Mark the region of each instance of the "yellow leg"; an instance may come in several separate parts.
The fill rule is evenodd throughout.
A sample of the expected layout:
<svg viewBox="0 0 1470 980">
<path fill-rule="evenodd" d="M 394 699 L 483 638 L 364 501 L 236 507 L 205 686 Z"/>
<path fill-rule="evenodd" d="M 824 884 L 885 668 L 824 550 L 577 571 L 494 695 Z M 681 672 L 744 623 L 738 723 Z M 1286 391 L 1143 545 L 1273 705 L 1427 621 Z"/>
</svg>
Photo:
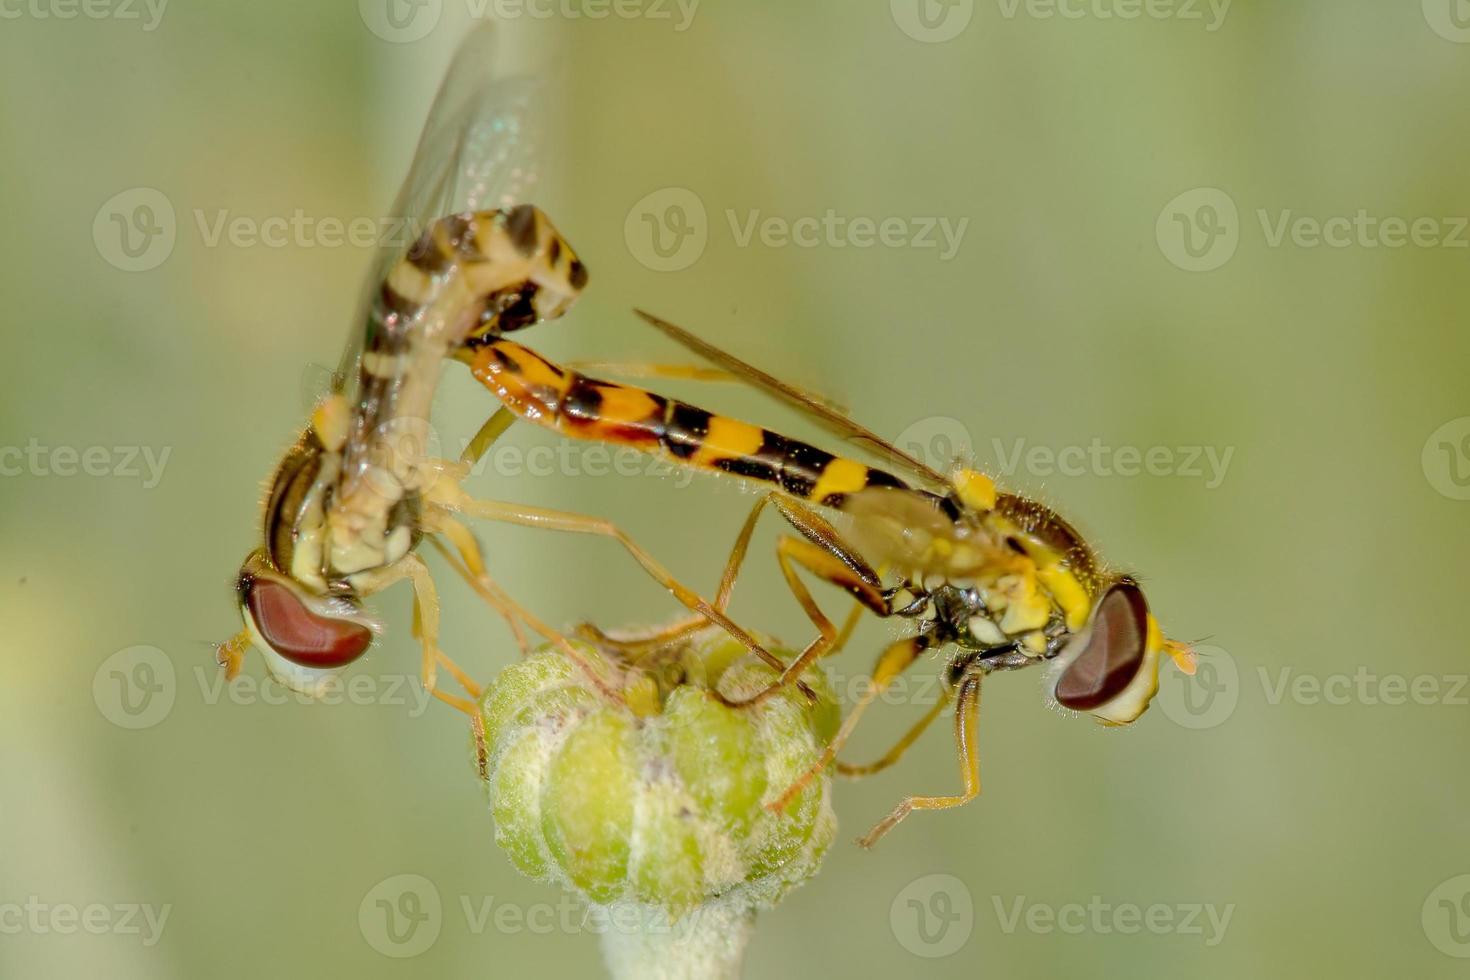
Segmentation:
<svg viewBox="0 0 1470 980">
<path fill-rule="evenodd" d="M 861 764 L 851 764 L 836 760 L 834 766 L 837 772 L 847 777 L 858 778 L 877 773 L 897 763 L 906 752 L 922 735 L 932 723 L 949 705 L 953 692 L 946 687 L 943 697 L 917 722 L 909 730 L 885 755 L 871 763 Z"/>
<path fill-rule="evenodd" d="M 710 625 L 708 619 L 700 615 L 679 622 L 645 635 L 629 639 L 613 638 L 591 624 L 582 624 L 578 632 L 598 642 L 629 653 L 636 653 L 674 643 Z M 736 579 L 748 551 L 749 544 L 761 513 L 771 496 L 765 494 L 755 504 L 742 527 L 728 557 L 713 604 L 720 613 L 726 613 Z"/>
<path fill-rule="evenodd" d="M 784 537 L 778 540 L 777 555 L 785 583 L 819 633 L 792 664 L 785 667 L 776 681 L 747 699 L 718 698 L 729 707 L 751 707 L 766 700 L 800 677 L 815 659 L 833 654 L 848 642 L 865 606 L 884 613 L 886 604 L 870 570 L 866 576 L 853 567 L 867 569 L 863 561 L 845 550 L 835 530 L 825 520 L 808 509 L 772 493 L 759 498 L 747 518 L 727 559 L 713 607 L 724 615 L 759 518 L 766 504 L 771 503 L 804 535 L 800 538 Z M 830 622 L 797 574 L 797 565 L 859 597 L 840 630 Z M 612 640 L 613 647 L 629 651 L 639 651 L 673 642 L 706 625 L 703 620 L 693 619 L 630 641 Z M 588 626 L 585 631 L 601 640 L 610 639 L 600 631 Z"/>
<path fill-rule="evenodd" d="M 421 680 L 425 690 L 440 700 L 462 711 L 468 712 L 473 710 L 472 702 L 437 689 L 438 666 L 443 663 L 451 674 L 464 682 L 469 678 L 438 646 L 439 619 L 440 607 L 435 587 L 427 567 L 417 555 L 410 553 L 391 566 L 381 570 L 359 589 L 362 595 L 374 594 L 403 579 L 410 580 L 414 596 L 413 620 L 422 648 Z M 468 683 L 465 690 L 473 692 L 476 687 Z"/>
<path fill-rule="evenodd" d="M 518 621 L 522 621 L 532 630 L 545 638 L 582 669 L 585 675 L 603 696 L 614 702 L 622 702 L 622 697 L 617 687 L 608 680 L 609 672 L 604 662 L 593 662 L 561 633 L 542 622 L 514 599 L 488 575 L 479 559 L 477 548 L 467 530 L 449 518 L 441 516 L 434 522 L 441 532 L 447 531 L 449 526 L 458 526 L 464 533 L 461 538 L 473 547 L 469 553 L 461 551 L 457 557 L 437 538 L 430 538 L 431 543 L 445 558 L 447 562 L 479 595 L 508 621 L 521 639 L 523 650 L 526 645 Z M 457 550 L 461 539 L 445 533 Z"/>
<path fill-rule="evenodd" d="M 837 627 L 826 617 L 796 571 L 796 562 L 811 568 L 811 564 L 822 564 L 832 557 L 803 539 L 783 537 L 778 541 L 777 553 L 778 561 L 788 588 L 818 631 L 818 636 L 809 643 L 798 657 L 784 669 L 776 680 L 750 697 L 742 699 L 729 699 L 717 693 L 717 697 L 727 706 L 741 708 L 754 707 L 776 695 L 787 685 L 797 681 L 811 664 L 824 654 L 836 640 L 838 635 Z"/>
<path fill-rule="evenodd" d="M 773 812 L 782 810 L 814 779 L 834 760 L 871 704 L 889 687 L 895 678 L 908 668 L 929 645 L 928 638 L 921 635 L 903 639 L 892 644 L 881 653 L 875 666 L 870 687 L 850 712 L 837 733 L 815 763 L 766 807 Z"/>
<path fill-rule="evenodd" d="M 437 696 L 442 696 L 437 690 L 437 671 L 440 655 L 438 647 L 439 616 L 440 610 L 437 593 L 426 565 L 416 555 L 410 554 L 399 562 L 398 566 L 410 581 L 414 592 L 414 619 L 420 624 L 419 635 L 423 649 L 422 678 L 425 688 Z"/>
<path fill-rule="evenodd" d="M 477 500 L 461 493 L 445 507 L 476 517 L 523 526 L 608 537 L 618 542 L 643 568 L 647 573 L 685 606 L 723 628 L 753 653 L 775 669 L 782 670 L 785 665 L 742 628 L 714 608 L 711 604 L 677 580 L 652 556 L 617 526 L 605 520 L 585 515 L 497 501 Z"/>
<path fill-rule="evenodd" d="M 621 694 L 605 679 L 606 672 L 576 649 L 564 635 L 543 623 L 516 601 L 489 576 L 480 548 L 472 533 L 451 515 L 467 499 L 457 480 L 438 482 L 426 501 L 427 509 L 423 519 L 424 528 L 448 540 L 458 555 L 459 562 L 436 536 L 429 540 L 471 587 L 505 619 L 523 655 L 529 653 L 530 645 L 522 624 L 541 635 L 581 667 L 588 678 L 603 695 L 615 701 L 622 701 Z M 509 408 L 501 407 L 487 419 L 467 445 L 461 457 L 459 468 L 466 470 L 477 462 L 518 418 Z"/>
<path fill-rule="evenodd" d="M 802 537 L 783 536 L 777 543 L 777 558 L 787 587 L 820 633 L 771 685 L 745 700 L 720 699 L 727 705 L 737 707 L 756 706 L 778 693 L 784 686 L 797 680 L 815 660 L 830 653 L 850 636 L 860 614 L 855 610 L 850 613 L 841 631 L 828 619 L 797 573 L 803 567 L 820 579 L 843 588 L 856 598 L 859 604 L 881 615 L 888 615 L 887 602 L 878 583 L 877 576 L 860 557 L 848 550 L 831 526 L 811 510 L 773 496 L 768 497 L 788 521 L 802 533 Z"/>
<path fill-rule="evenodd" d="M 449 540 L 465 567 L 454 566 L 457 572 L 474 586 L 476 578 L 490 580 L 479 545 L 470 530 L 449 515 L 432 508 L 424 515 L 422 526 Z M 495 597 L 482 593 L 482 597 L 486 599 L 506 621 L 523 655 L 529 653 L 529 643 L 522 627 L 523 609 L 506 595 Z M 430 538 L 431 542 L 441 553 L 449 555 L 437 538 Z"/>
<path fill-rule="evenodd" d="M 858 842 L 863 848 L 870 848 L 914 810 L 932 810 L 956 807 L 973 800 L 980 793 L 980 781 L 978 747 L 978 713 L 982 674 L 974 673 L 965 678 L 960 685 L 955 712 L 955 736 L 964 787 L 960 794 L 948 796 L 912 796 L 903 801 Z"/>
<path fill-rule="evenodd" d="M 502 407 L 485 422 L 467 445 L 461 457 L 460 463 L 471 466 L 477 462 L 497 439 L 516 421 L 517 417 L 510 409 Z"/>
</svg>

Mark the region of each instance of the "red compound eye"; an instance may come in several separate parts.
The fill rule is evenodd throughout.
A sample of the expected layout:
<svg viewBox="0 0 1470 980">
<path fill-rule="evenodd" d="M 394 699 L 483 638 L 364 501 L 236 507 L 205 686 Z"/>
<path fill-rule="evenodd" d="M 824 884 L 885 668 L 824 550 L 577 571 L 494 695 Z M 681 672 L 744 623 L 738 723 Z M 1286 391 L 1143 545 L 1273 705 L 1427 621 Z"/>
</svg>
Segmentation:
<svg viewBox="0 0 1470 980">
<path fill-rule="evenodd" d="M 298 596 L 286 585 L 269 579 L 255 578 L 246 586 L 245 603 L 259 633 L 274 652 L 295 664 L 309 668 L 330 669 L 344 666 L 361 656 L 370 646 L 373 636 L 368 628 L 354 621 L 318 615 L 306 607 Z"/>
<path fill-rule="evenodd" d="M 1073 642 L 1085 644 L 1070 662 L 1057 683 L 1055 696 L 1060 704 L 1073 710 L 1090 711 L 1104 705 L 1121 693 L 1136 677 L 1144 662 L 1148 633 L 1148 607 L 1141 590 L 1130 581 L 1113 585 L 1099 602 L 1088 631 Z M 1062 657 L 1068 657 L 1072 650 L 1063 650 Z"/>
</svg>

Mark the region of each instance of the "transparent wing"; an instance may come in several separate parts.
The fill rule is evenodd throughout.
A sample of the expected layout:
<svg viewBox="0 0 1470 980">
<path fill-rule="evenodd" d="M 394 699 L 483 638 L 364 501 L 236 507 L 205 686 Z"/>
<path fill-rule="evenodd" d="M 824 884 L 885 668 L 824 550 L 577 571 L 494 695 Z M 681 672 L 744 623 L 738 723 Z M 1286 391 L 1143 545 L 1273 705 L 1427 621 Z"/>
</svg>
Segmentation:
<svg viewBox="0 0 1470 980">
<path fill-rule="evenodd" d="M 893 465 L 932 486 L 943 487 L 947 485 L 945 476 L 897 447 L 849 417 L 832 403 L 785 382 L 702 339 L 681 327 L 641 309 L 634 309 L 635 314 L 668 337 L 699 356 L 733 373 L 757 388 L 797 409 L 828 431 L 864 448 Z"/>
<path fill-rule="evenodd" d="M 870 487 L 851 495 L 843 506 L 843 511 L 851 520 L 849 539 L 865 557 L 876 564 L 902 569 L 928 569 L 936 554 L 933 546 L 936 540 L 954 541 L 958 539 L 958 525 L 941 510 L 939 499 L 888 487 Z"/>
<path fill-rule="evenodd" d="M 484 23 L 467 35 L 458 48 L 431 107 L 407 175 L 393 205 L 385 239 L 367 275 L 344 354 L 333 377 L 334 390 L 343 391 L 355 382 L 369 311 L 389 269 L 433 222 L 452 213 L 495 208 L 524 202 L 535 179 L 538 113 L 535 108 L 538 85 L 532 78 L 504 73 L 494 24 Z"/>
</svg>

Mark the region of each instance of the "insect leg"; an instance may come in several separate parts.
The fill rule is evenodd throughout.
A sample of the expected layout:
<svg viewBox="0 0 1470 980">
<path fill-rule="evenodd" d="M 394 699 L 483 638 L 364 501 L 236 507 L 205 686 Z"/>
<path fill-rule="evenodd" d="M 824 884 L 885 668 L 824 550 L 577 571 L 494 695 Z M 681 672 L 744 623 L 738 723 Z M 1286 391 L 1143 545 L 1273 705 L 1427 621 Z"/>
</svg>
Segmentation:
<svg viewBox="0 0 1470 980">
<path fill-rule="evenodd" d="M 857 621 L 858 611 L 851 612 L 840 631 L 825 615 L 798 574 L 798 567 L 806 569 L 819 578 L 847 590 L 861 605 L 885 617 L 892 612 L 875 573 L 863 558 L 846 547 L 835 529 L 822 517 L 804 506 L 772 494 L 768 498 L 792 526 L 801 533 L 801 537 L 784 536 L 777 541 L 777 558 L 787 587 L 820 633 L 772 684 L 748 698 L 736 700 L 719 697 L 727 706 L 748 707 L 765 701 L 802 675 L 809 665 L 847 641 Z"/>
<path fill-rule="evenodd" d="M 425 528 L 435 531 L 451 542 L 464 566 L 452 564 L 456 571 L 474 587 L 479 579 L 488 580 L 488 573 L 477 541 L 469 530 L 450 516 L 431 511 L 424 521 Z M 506 596 L 481 593 L 482 597 L 505 619 L 523 655 L 529 654 L 529 642 L 522 627 L 521 609 Z M 430 541 L 448 558 L 448 553 L 436 537 Z M 546 639 L 554 639 L 550 634 Z"/>
<path fill-rule="evenodd" d="M 433 528 L 453 545 L 457 556 L 437 537 L 428 538 L 432 545 L 443 555 L 450 566 L 489 604 L 508 621 L 524 652 L 528 646 L 520 626 L 521 621 L 549 641 L 580 668 L 602 695 L 615 702 L 623 700 L 617 688 L 607 680 L 608 672 L 605 662 L 593 660 L 575 646 L 561 633 L 545 624 L 517 602 L 489 576 L 480 557 L 478 546 L 467 528 L 445 515 L 440 515 L 433 522 Z"/>
<path fill-rule="evenodd" d="M 778 671 L 786 666 L 746 631 L 716 609 L 707 601 L 674 578 L 657 560 L 617 526 L 606 520 L 587 515 L 496 501 L 477 500 L 462 494 L 447 507 L 472 516 L 523 526 L 602 536 L 615 540 L 638 562 L 649 575 L 688 608 L 703 615 L 712 622 L 722 627 L 754 654 Z"/>
<path fill-rule="evenodd" d="M 579 632 L 618 649 L 628 651 L 640 651 L 673 643 L 709 625 L 703 616 L 695 616 L 677 623 L 653 633 L 631 639 L 611 638 L 590 623 L 579 626 Z M 767 494 L 757 500 L 741 529 L 727 560 L 713 604 L 714 608 L 722 613 L 726 612 L 735 581 L 748 551 L 749 544 L 761 513 L 774 495 Z"/>
<path fill-rule="evenodd" d="M 982 674 L 976 671 L 963 679 L 958 693 L 955 711 L 955 736 L 964 787 L 960 794 L 948 796 L 913 796 L 905 799 L 858 842 L 863 847 L 870 848 L 913 810 L 945 809 L 963 805 L 976 797 L 980 791 L 980 781 L 978 747 L 978 713 Z"/>
<path fill-rule="evenodd" d="M 887 690 L 888 686 L 931 645 L 928 634 L 919 634 L 893 643 L 880 654 L 873 671 L 871 685 L 851 711 L 830 743 L 815 762 L 774 800 L 766 805 L 768 810 L 781 811 L 816 777 L 835 760 L 835 756 L 843 747 L 868 707 Z"/>
<path fill-rule="evenodd" d="M 489 417 L 466 446 L 460 460 L 461 464 L 472 465 L 477 463 L 494 442 L 516 421 L 517 416 L 507 408 L 502 407 Z"/>
<path fill-rule="evenodd" d="M 436 590 L 427 567 L 417 555 L 410 553 L 372 578 L 361 590 L 363 594 L 377 593 L 401 579 L 409 579 L 414 595 L 414 622 L 423 650 L 421 680 L 425 690 L 437 698 L 466 713 L 474 712 L 473 702 L 437 689 L 437 670 L 440 663 L 473 694 L 476 688 L 465 673 L 438 647 L 439 603 Z"/>
<path fill-rule="evenodd" d="M 897 763 L 909 748 L 913 745 L 929 726 L 949 705 L 954 692 L 952 688 L 946 687 L 942 698 L 917 722 L 910 729 L 884 756 L 870 763 L 864 764 L 851 764 L 836 760 L 835 765 L 836 771 L 845 776 L 858 778 L 879 772 Z"/>
</svg>

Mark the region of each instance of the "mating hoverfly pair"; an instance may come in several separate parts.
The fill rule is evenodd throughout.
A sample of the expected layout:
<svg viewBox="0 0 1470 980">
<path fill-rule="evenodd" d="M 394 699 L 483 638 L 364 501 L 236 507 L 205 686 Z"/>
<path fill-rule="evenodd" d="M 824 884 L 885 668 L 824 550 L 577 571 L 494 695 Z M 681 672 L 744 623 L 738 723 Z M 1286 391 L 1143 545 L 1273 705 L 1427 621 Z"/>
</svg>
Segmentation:
<svg viewBox="0 0 1470 980">
<path fill-rule="evenodd" d="M 869 847 L 912 810 L 957 806 L 979 793 L 977 726 L 981 682 L 988 673 L 1046 664 L 1056 703 L 1116 725 L 1135 721 L 1155 694 L 1163 655 L 1192 672 L 1190 648 L 1164 637 L 1136 580 L 1107 569 L 1069 523 L 1036 501 L 998 490 L 985 475 L 962 465 L 943 475 L 816 398 L 647 313 L 642 318 L 711 365 L 703 368 L 643 366 L 646 374 L 746 380 L 805 412 L 824 428 L 876 455 L 904 477 L 675 399 L 557 365 L 504 335 L 565 314 L 587 283 L 586 268 L 542 212 L 520 200 L 529 93 L 524 83 L 494 77 L 491 31 L 482 27 L 462 45 L 435 103 L 394 213 L 424 230 L 407 250 L 386 248 L 370 276 L 362 313 L 329 394 L 318 404 L 304 433 L 279 464 L 267 497 L 262 545 L 246 559 L 236 584 L 245 629 L 220 648 L 220 661 L 232 676 L 253 644 L 282 683 L 309 693 L 366 652 L 378 629 L 360 601 L 402 579 L 411 581 L 425 688 L 475 717 L 474 703 L 437 687 L 442 666 L 475 698 L 477 685 L 437 647 L 439 604 L 427 567 L 414 549 L 426 539 L 510 625 L 524 648 L 527 627 L 577 661 L 605 697 L 621 699 L 620 664 L 710 625 L 726 630 L 773 669 L 772 684 L 734 707 L 759 704 L 844 644 L 865 611 L 913 625 L 879 655 L 868 689 L 811 770 L 767 804 L 780 810 L 826 766 L 857 776 L 889 767 L 952 702 L 964 788 L 958 795 L 908 797 L 861 841 Z M 713 601 L 682 584 L 616 525 L 595 517 L 473 498 L 460 485 L 473 464 L 518 417 L 570 437 L 631 447 L 696 471 L 732 474 L 765 487 L 736 540 Z M 586 627 L 610 663 L 598 663 L 519 604 L 492 577 L 464 516 L 612 537 L 690 612 L 690 618 L 644 637 L 620 638 Z M 786 665 L 724 612 L 760 516 L 771 505 L 796 532 L 777 539 L 777 560 L 785 581 L 818 634 Z M 949 650 L 943 697 L 881 760 L 860 767 L 835 758 L 870 704 L 927 650 Z M 460 360 L 501 402 L 457 462 L 426 457 L 422 437 L 443 363 Z M 847 591 L 857 602 L 840 628 L 827 617 L 801 577 L 803 573 Z"/>
</svg>

